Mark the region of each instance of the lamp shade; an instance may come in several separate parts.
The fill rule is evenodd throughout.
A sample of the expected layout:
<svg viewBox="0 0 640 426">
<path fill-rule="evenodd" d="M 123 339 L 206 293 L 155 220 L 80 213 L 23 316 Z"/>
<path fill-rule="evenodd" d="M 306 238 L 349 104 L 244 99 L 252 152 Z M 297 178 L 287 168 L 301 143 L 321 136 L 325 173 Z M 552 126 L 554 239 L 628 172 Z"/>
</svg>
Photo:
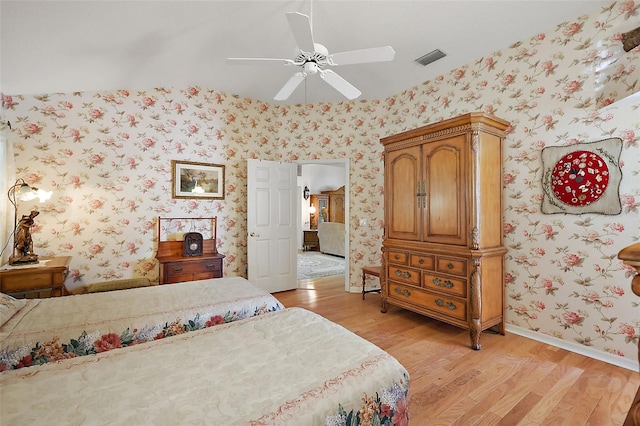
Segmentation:
<svg viewBox="0 0 640 426">
<path fill-rule="evenodd" d="M 47 191 L 33 187 L 29 187 L 31 188 L 27 191 L 23 192 L 21 187 L 20 194 L 20 201 L 29 201 L 38 198 L 40 203 L 44 202 L 51 198 L 53 191 Z"/>
</svg>

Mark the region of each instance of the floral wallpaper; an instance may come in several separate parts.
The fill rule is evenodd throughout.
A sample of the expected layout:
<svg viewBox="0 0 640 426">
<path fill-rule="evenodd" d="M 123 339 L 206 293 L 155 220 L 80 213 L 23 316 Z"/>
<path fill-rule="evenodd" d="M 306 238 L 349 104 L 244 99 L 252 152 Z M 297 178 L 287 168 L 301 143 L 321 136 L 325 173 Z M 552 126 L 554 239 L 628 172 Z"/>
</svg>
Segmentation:
<svg viewBox="0 0 640 426">
<path fill-rule="evenodd" d="M 352 287 L 360 286 L 360 267 L 379 262 L 383 223 L 383 170 L 381 137 L 472 111 L 491 113 L 511 122 L 504 150 L 504 180 L 507 318 L 509 325 L 576 344 L 601 354 L 635 363 L 640 324 L 638 300 L 630 291 L 631 270 L 617 259 L 618 250 L 640 240 L 640 120 L 637 106 L 598 110 L 623 93 L 637 92 L 639 47 L 625 55 L 626 61 L 606 66 L 614 53 L 620 51 L 620 33 L 632 28 L 640 13 L 635 1 L 619 1 L 589 16 L 582 16 L 388 98 L 324 104 L 282 105 L 220 93 L 209 87 L 131 88 L 108 92 L 52 93 L 38 95 L 2 94 L 1 132 L 14 156 L 15 177 L 23 177 L 31 184 L 54 190 L 54 196 L 41 206 L 34 233 L 35 251 L 41 255 L 72 255 L 69 285 L 136 276 L 159 278 L 155 256 L 158 217 L 218 216 L 218 248 L 225 255 L 224 272 L 227 276 L 244 275 L 246 266 L 246 163 L 249 158 L 289 161 L 346 158 L 350 159 L 350 270 Z M 547 146 L 558 146 L 620 137 L 624 143 L 620 161 L 623 176 L 619 191 L 623 209 L 619 215 L 542 215 L 541 150 Z M 171 159 L 226 165 L 225 200 L 171 199 Z M 28 211 L 30 203 L 21 203 L 21 210 Z M 367 219 L 367 226 L 360 226 L 358 219 Z"/>
</svg>

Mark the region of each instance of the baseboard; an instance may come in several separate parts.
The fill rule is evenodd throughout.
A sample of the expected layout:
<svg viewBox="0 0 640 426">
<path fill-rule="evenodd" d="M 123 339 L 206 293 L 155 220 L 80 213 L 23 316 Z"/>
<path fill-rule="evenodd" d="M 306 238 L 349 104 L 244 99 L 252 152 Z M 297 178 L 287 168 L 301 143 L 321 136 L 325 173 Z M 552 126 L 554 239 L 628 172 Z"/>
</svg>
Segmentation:
<svg viewBox="0 0 640 426">
<path fill-rule="evenodd" d="M 588 348 L 583 345 L 532 331 L 518 326 L 508 324 L 505 326 L 506 331 L 524 337 L 534 340 L 591 358 L 634 371 L 640 371 L 640 366 L 638 360 L 633 360 L 608 353 L 600 350 Z"/>
</svg>

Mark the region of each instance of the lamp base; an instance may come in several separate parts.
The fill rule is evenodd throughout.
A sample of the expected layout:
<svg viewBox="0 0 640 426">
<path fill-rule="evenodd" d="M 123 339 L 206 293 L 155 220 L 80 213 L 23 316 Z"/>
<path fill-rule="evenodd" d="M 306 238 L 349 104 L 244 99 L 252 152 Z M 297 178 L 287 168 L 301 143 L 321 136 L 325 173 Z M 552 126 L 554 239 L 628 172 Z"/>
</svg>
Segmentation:
<svg viewBox="0 0 640 426">
<path fill-rule="evenodd" d="M 26 264 L 37 263 L 39 262 L 37 254 L 26 254 L 26 255 L 19 257 L 10 257 L 9 260 L 9 264 L 12 265 L 22 265 Z"/>
</svg>

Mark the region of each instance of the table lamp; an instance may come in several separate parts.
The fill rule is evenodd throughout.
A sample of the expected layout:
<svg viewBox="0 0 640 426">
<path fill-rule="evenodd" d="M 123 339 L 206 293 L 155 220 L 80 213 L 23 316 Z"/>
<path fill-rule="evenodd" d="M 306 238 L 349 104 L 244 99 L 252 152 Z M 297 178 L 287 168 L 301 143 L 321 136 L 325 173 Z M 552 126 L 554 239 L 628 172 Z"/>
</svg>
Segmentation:
<svg viewBox="0 0 640 426">
<path fill-rule="evenodd" d="M 52 191 L 45 191 L 29 185 L 22 179 L 18 179 L 13 186 L 10 187 L 7 194 L 10 201 L 14 208 L 14 224 L 13 235 L 14 239 L 12 255 L 9 259 L 9 265 L 18 265 L 38 262 L 38 255 L 33 252 L 33 242 L 31 234 L 31 227 L 35 224 L 34 219 L 39 213 L 36 209 L 32 210 L 29 215 L 23 215 L 18 222 L 18 209 L 17 200 L 26 201 L 32 200 L 38 198 L 41 203 L 47 200 L 52 196 Z"/>
</svg>

